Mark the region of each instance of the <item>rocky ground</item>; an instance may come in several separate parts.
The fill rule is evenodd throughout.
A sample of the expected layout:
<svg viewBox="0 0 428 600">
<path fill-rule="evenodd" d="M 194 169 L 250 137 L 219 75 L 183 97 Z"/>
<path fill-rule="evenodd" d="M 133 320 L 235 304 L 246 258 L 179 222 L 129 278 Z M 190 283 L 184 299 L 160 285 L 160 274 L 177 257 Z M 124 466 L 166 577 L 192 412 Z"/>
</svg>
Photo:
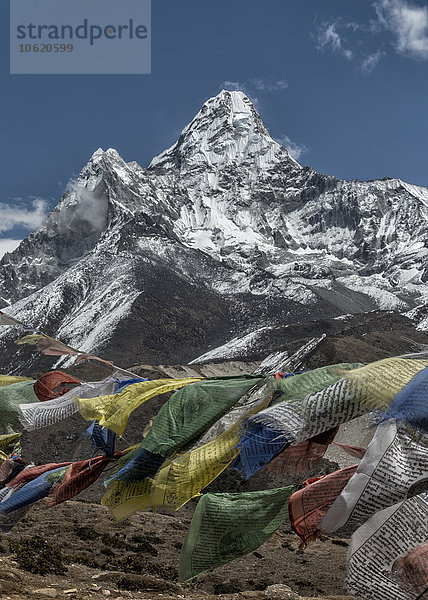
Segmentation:
<svg viewBox="0 0 428 600">
<path fill-rule="evenodd" d="M 0 579 L 3 600 L 12 600 L 57 598 L 74 600 L 129 599 L 139 600 L 158 598 L 165 600 L 172 598 L 237 600 L 242 599 L 274 599 L 297 600 L 301 598 L 321 598 L 325 600 L 352 600 L 344 593 L 343 585 L 348 539 L 324 538 L 303 551 L 299 550 L 299 539 L 283 526 L 270 540 L 256 551 L 195 580 L 189 584 L 178 584 L 177 571 L 179 552 L 189 526 L 193 505 L 173 515 L 142 513 L 133 516 L 121 523 L 112 522 L 105 507 L 71 500 L 62 505 L 46 510 L 43 502 L 38 503 L 12 531 L 1 538 Z M 54 570 L 54 573 L 39 574 L 45 570 Z"/>
</svg>

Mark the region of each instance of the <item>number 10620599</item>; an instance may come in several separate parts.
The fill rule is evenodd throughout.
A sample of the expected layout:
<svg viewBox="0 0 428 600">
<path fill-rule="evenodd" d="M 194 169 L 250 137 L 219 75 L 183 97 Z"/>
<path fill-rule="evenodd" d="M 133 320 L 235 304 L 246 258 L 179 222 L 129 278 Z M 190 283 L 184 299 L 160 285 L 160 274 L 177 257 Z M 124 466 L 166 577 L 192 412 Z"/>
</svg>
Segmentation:
<svg viewBox="0 0 428 600">
<path fill-rule="evenodd" d="M 22 44 L 22 42 L 19 46 L 19 53 L 60 53 L 73 52 L 74 49 L 73 44 L 69 43 L 68 44 L 62 43 L 58 43 L 52 44 L 48 43 L 38 44 Z"/>
</svg>

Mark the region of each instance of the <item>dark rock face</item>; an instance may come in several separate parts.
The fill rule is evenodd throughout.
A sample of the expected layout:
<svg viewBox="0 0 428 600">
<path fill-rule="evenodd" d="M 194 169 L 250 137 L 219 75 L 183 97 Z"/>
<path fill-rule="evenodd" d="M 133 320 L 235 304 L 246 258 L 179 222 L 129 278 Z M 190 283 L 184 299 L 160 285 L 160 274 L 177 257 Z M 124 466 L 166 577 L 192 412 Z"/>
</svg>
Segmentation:
<svg viewBox="0 0 428 600">
<path fill-rule="evenodd" d="M 183 362 L 236 337 L 266 326 L 278 326 L 379 309 L 399 311 L 417 319 L 419 329 L 428 328 L 425 306 L 428 244 L 427 219 L 428 190 L 393 179 L 366 182 L 344 181 L 302 167 L 270 136 L 251 102 L 243 93 L 226 91 L 207 101 L 193 121 L 184 129 L 176 144 L 156 158 L 146 170 L 135 163 L 125 163 L 115 150 L 97 151 L 41 228 L 30 234 L 12 254 L 6 254 L 0 262 L 0 306 L 23 321 L 74 346 L 129 364 L 142 361 Z M 22 350 L 12 352 L 12 332 L 1 332 L 2 369 L 35 368 L 42 364 Z"/>
</svg>

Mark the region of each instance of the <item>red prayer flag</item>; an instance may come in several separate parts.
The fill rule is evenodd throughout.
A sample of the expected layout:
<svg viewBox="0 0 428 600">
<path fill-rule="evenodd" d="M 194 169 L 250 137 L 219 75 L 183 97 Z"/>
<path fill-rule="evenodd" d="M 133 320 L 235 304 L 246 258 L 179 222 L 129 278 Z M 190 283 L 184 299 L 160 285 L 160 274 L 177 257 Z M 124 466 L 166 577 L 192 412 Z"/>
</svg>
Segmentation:
<svg viewBox="0 0 428 600">
<path fill-rule="evenodd" d="M 314 469 L 323 457 L 328 447 L 332 442 L 339 428 L 336 427 L 302 442 L 288 447 L 270 462 L 266 467 L 266 471 L 273 475 L 296 474 Z"/>
<path fill-rule="evenodd" d="M 99 478 L 105 468 L 112 459 L 106 456 L 99 456 L 92 459 L 79 461 L 72 464 L 67 470 L 61 483 L 53 487 L 47 499 L 47 506 L 54 506 L 72 498 L 91 485 Z"/>
<path fill-rule="evenodd" d="M 428 589 L 428 542 L 420 545 L 409 553 L 396 560 L 393 566 L 393 570 L 402 588 L 418 595 Z"/>
<path fill-rule="evenodd" d="M 357 469 L 358 465 L 354 465 L 334 472 L 322 477 L 309 479 L 303 483 L 304 487 L 293 494 L 290 499 L 289 510 L 291 525 L 296 534 L 302 539 L 304 547 L 310 541 L 315 540 L 322 532 L 318 529 L 323 518 L 335 500 L 341 493 Z"/>
<path fill-rule="evenodd" d="M 33 480 L 46 472 L 72 464 L 71 462 L 63 462 L 61 463 L 50 463 L 42 465 L 27 468 L 23 470 L 6 485 L 9 487 L 14 487 L 18 485 L 22 485 L 27 483 Z"/>
<path fill-rule="evenodd" d="M 60 371 L 51 371 L 41 376 L 34 384 L 34 391 L 41 402 L 57 398 L 63 395 L 71 389 L 81 384 L 81 381 L 67 374 Z"/>
</svg>

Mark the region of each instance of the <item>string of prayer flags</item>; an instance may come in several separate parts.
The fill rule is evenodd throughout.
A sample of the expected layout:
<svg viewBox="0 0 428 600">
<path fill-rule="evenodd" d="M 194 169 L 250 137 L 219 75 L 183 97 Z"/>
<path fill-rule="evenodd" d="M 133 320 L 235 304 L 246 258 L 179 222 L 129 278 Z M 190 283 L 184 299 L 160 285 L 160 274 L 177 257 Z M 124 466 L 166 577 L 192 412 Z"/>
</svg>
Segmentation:
<svg viewBox="0 0 428 600">
<path fill-rule="evenodd" d="M 180 581 L 184 582 L 253 551 L 265 543 L 288 517 L 288 501 L 295 488 L 289 487 L 254 492 L 215 494 L 209 493 L 202 496 L 195 510 L 189 530 L 183 545 L 180 557 L 179 575 Z"/>
<path fill-rule="evenodd" d="M 348 561 L 348 585 L 350 593 L 364 600 L 414 600 L 423 596 L 427 589 L 428 523 L 428 422 L 427 417 L 428 359 L 402 357 L 382 360 L 371 364 L 341 363 L 279 379 L 268 375 L 147 380 L 120 369 L 101 382 L 83 383 L 59 370 L 46 373 L 37 380 L 0 375 L 0 422 L 6 434 L 0 436 L 0 530 L 7 531 L 23 516 L 33 502 L 45 497 L 49 507 L 74 497 L 98 479 L 108 465 L 115 465 L 116 471 L 105 483 L 107 490 L 101 502 L 118 521 L 138 510 L 162 508 L 176 510 L 198 495 L 231 464 L 248 476 L 265 466 L 270 475 L 296 474 L 315 468 L 336 435 L 339 425 L 374 409 L 381 423 L 367 450 L 345 444 L 336 445 L 360 460 L 360 464 L 307 480 L 299 490 L 292 487 L 237 494 L 206 494 L 200 499 L 180 557 L 180 579 L 184 582 L 258 548 L 287 519 L 304 544 L 345 524 L 355 529 Z M 91 423 L 86 433 L 104 455 L 77 461 L 25 466 L 19 455 L 20 434 L 14 431 L 20 423 L 29 430 L 50 425 L 79 411 Z M 121 436 L 133 410 L 153 397 L 168 392 L 174 392 L 144 430 L 142 442 L 121 453 L 115 451 L 116 435 Z M 81 361 L 91 357 L 37 331 L 18 342 L 33 344 L 50 356 L 69 354 Z"/>
<path fill-rule="evenodd" d="M 114 390 L 117 384 L 116 373 L 112 373 L 114 374 L 101 381 L 84 383 L 68 391 L 64 395 L 54 399 L 32 404 L 19 404 L 19 418 L 23 427 L 29 431 L 45 427 L 51 425 L 71 416 L 79 411 L 79 406 L 77 402 L 77 397 L 86 398 L 92 398 L 107 394 L 111 394 Z"/>
<path fill-rule="evenodd" d="M 241 397 L 251 389 L 264 381 L 263 377 L 240 376 L 223 379 L 210 379 L 194 383 L 175 392 L 159 411 L 153 421 L 149 431 L 137 450 L 125 465 L 109 481 L 120 480 L 132 482 L 140 481 L 155 474 L 161 461 L 160 456 L 165 459 L 196 440 L 223 415 L 238 402 Z"/>
</svg>

